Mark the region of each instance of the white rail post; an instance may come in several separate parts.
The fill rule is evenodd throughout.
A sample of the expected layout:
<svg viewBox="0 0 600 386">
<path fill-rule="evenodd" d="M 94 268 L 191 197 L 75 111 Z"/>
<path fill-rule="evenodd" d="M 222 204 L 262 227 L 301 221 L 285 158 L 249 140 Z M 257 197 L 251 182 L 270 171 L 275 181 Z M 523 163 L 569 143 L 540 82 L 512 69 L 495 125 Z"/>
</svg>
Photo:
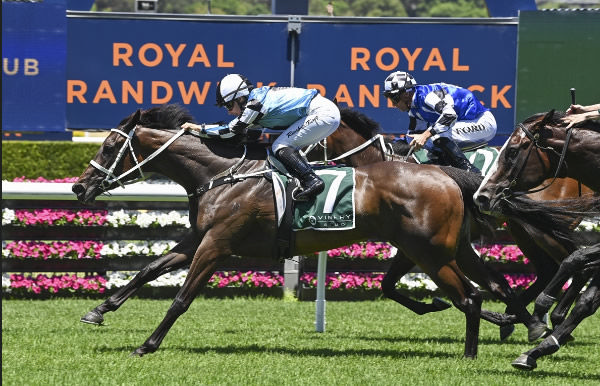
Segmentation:
<svg viewBox="0 0 600 386">
<path fill-rule="evenodd" d="M 320 251 L 318 258 L 317 279 L 316 302 L 316 320 L 315 322 L 316 332 L 325 332 L 326 317 L 325 319 L 326 311 L 325 288 L 326 267 L 327 259 L 327 251 Z"/>
</svg>

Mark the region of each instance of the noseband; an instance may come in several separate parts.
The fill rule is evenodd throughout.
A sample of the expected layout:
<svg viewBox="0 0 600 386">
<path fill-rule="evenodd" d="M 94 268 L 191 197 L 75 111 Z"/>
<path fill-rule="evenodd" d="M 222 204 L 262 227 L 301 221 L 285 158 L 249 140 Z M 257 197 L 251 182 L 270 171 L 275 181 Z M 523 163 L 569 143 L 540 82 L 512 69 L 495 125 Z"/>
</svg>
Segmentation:
<svg viewBox="0 0 600 386">
<path fill-rule="evenodd" d="M 531 142 L 527 150 L 527 154 L 523 159 L 518 168 L 518 171 L 509 184 L 509 186 L 502 191 L 501 198 L 516 197 L 541 191 L 552 185 L 558 176 L 564 163 L 566 165 L 565 159 L 572 132 L 571 127 L 566 130 L 567 135 L 560 155 L 554 148 L 547 146 L 542 146 L 540 143 L 540 136 L 539 132 L 534 134 L 520 122 L 518 126 L 525 134 Z M 538 150 L 546 151 L 550 151 L 560 157 L 554 176 L 551 182 L 539 188 L 520 192 L 514 192 L 510 189 L 515 186 L 518 178 L 521 174 L 534 147 Z"/>
</svg>

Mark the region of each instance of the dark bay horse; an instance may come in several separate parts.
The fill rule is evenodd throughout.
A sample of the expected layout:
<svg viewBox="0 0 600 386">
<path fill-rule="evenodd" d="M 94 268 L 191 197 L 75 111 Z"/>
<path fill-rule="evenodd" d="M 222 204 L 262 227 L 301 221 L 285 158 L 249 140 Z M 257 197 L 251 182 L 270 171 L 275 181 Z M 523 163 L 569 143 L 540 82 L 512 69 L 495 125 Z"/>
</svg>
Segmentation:
<svg viewBox="0 0 600 386">
<path fill-rule="evenodd" d="M 583 122 L 567 130 L 561 119 L 564 115 L 553 110 L 547 113 L 536 114 L 518 125 L 504 146 L 491 172 L 475 195 L 476 202 L 485 210 L 493 210 L 517 196 L 525 194 L 549 178 L 564 177 L 571 177 L 592 188 L 596 193 L 600 192 L 600 124 L 592 121 Z M 537 367 L 537 359 L 555 352 L 569 340 L 571 332 L 578 326 L 583 319 L 595 313 L 600 305 L 600 243 L 576 251 L 564 260 L 555 276 L 536 300 L 534 314 L 536 318 L 550 309 L 566 280 L 573 276 L 573 281 L 568 291 L 564 294 L 552 315 L 559 309 L 566 313 L 582 287 L 589 281 L 588 287 L 576 303 L 571 313 L 563 322 L 554 325 L 555 329 L 542 343 L 518 357 L 512 364 L 515 368 L 531 370 Z"/>
<path fill-rule="evenodd" d="M 90 205 L 97 196 L 128 182 L 135 181 L 142 172 L 156 172 L 168 177 L 185 188 L 189 196 L 191 232 L 165 256 L 161 257 L 139 272 L 128 285 L 83 317 L 82 321 L 97 324 L 103 320 L 103 313 L 116 309 L 140 285 L 174 269 L 190 265 L 187 277 L 160 325 L 131 355 L 140 356 L 156 351 L 176 319 L 186 311 L 197 294 L 214 273 L 218 260 L 233 255 L 252 257 L 272 256 L 277 234 L 276 210 L 270 181 L 265 177 L 270 171 L 266 164 L 264 146 L 251 144 L 242 146 L 220 140 L 199 138 L 180 128 L 183 123 L 194 120 L 180 106 L 168 105 L 133 113 L 114 128 L 72 189 L 79 201 Z M 304 254 L 333 248 L 364 240 L 385 240 L 395 246 L 401 254 L 421 268 L 466 316 L 465 358 L 476 358 L 481 308 L 481 296 L 458 267 L 457 259 L 476 273 L 481 263 L 469 244 L 468 234 L 469 214 L 464 211 L 462 195 L 455 182 L 437 167 L 413 165 L 394 161 L 355 168 L 355 229 L 325 232 L 306 230 L 296 232 L 294 254 Z M 443 195 L 446 200 L 436 200 L 437 195 Z"/>
<path fill-rule="evenodd" d="M 380 136 L 378 123 L 354 109 L 341 108 L 342 121 L 339 128 L 318 147 L 312 150 L 308 155 L 314 160 L 332 160 L 354 166 L 359 166 L 389 160 L 415 162 L 412 158 L 405 157 L 410 148 L 407 143 L 400 141 L 391 143 Z M 559 241 L 551 235 L 552 230 L 548 228 L 540 229 L 513 218 L 506 218 L 508 229 L 516 243 L 534 265 L 538 278 L 529 288 L 520 295 L 520 301 L 527 305 L 542 291 L 558 269 L 558 264 L 576 248 L 574 244 L 563 239 Z M 402 263 L 398 262 L 391 267 L 381 284 L 385 295 L 419 314 L 442 310 L 438 302 L 430 304 L 415 301 L 401 294 L 396 288 L 397 281 L 415 266 L 405 259 Z M 547 189 L 535 193 L 532 198 L 543 200 L 573 197 L 591 192 L 585 185 L 581 192 L 576 179 L 561 179 Z M 474 211 L 478 210 L 471 199 L 482 179 L 470 174 L 466 174 L 476 180 L 465 193 L 464 199 L 467 206 Z M 544 331 L 538 331 L 529 336 L 531 340 L 536 340 Z M 472 228 L 472 239 L 479 238 L 478 229 Z M 511 328 L 501 331 L 501 339 L 510 334 Z M 560 315 L 564 320 L 567 310 L 560 314 L 555 314 L 557 321 Z"/>
</svg>

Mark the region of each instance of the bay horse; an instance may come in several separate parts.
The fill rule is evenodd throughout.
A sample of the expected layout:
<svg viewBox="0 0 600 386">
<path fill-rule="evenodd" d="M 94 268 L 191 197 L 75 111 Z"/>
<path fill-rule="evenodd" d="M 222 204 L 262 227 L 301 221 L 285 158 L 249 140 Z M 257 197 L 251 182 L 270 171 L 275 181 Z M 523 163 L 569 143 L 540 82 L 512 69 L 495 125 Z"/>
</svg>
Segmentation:
<svg viewBox="0 0 600 386">
<path fill-rule="evenodd" d="M 308 158 L 315 161 L 329 160 L 353 166 L 359 166 L 389 160 L 415 162 L 412 157 L 407 157 L 410 147 L 405 141 L 390 142 L 381 136 L 379 124 L 365 115 L 353 109 L 341 108 L 341 122 L 339 128 L 320 144 L 308 152 Z M 558 264 L 577 248 L 574 244 L 563 239 L 558 240 L 552 234 L 552 229 L 535 227 L 514 218 L 506 218 L 507 228 L 515 242 L 535 267 L 537 278 L 535 282 L 520 294 L 519 298 L 524 305 L 534 300 L 552 278 L 558 269 Z M 445 309 L 442 301 L 435 299 L 431 304 L 415 301 L 400 293 L 395 287 L 398 280 L 415 267 L 409 260 L 395 263 L 386 274 L 382 283 L 382 289 L 385 296 L 403 305 L 420 315 Z M 577 197 L 592 192 L 588 187 L 579 185 L 576 180 L 568 178 L 557 180 L 550 188 L 534 193 L 530 197 L 537 200 L 551 200 L 570 197 Z M 467 189 L 464 193 L 465 204 L 473 211 L 478 211 L 477 207 L 471 199 L 482 179 L 472 174 L 467 174 L 474 182 L 468 185 L 460 184 Z M 509 336 L 514 328 L 504 325 L 500 335 L 502 340 Z M 557 323 L 565 317 L 569 309 L 554 313 L 554 318 Z M 532 341 L 543 335 L 546 331 L 534 330 L 529 337 Z M 479 236 L 477 228 L 472 228 L 472 238 L 476 240 Z M 443 168 L 449 172 L 453 169 Z"/>
<path fill-rule="evenodd" d="M 72 188 L 80 202 L 91 205 L 98 196 L 124 184 L 137 181 L 146 172 L 154 172 L 164 175 L 182 186 L 189 195 L 190 233 L 166 255 L 151 263 L 137 274 L 131 282 L 82 318 L 86 323 L 101 324 L 105 312 L 114 311 L 141 285 L 169 271 L 190 265 L 187 277 L 160 325 L 143 344 L 133 351 L 132 356 L 142 356 L 156 351 L 174 323 L 188 308 L 195 297 L 215 271 L 218 260 L 233 255 L 252 257 L 271 256 L 276 242 L 277 224 L 271 182 L 266 178 L 271 171 L 265 160 L 266 151 L 263 145 L 255 144 L 241 145 L 216 139 L 198 138 L 179 126 L 194 119 L 181 107 L 173 104 L 134 112 L 112 130 L 89 165 Z M 365 240 L 387 240 L 429 276 L 465 315 L 466 323 L 465 358 L 476 358 L 482 299 L 480 294 L 458 267 L 457 259 L 477 273 L 482 263 L 469 244 L 467 228 L 470 222 L 470 214 L 464 211 L 461 193 L 455 182 L 437 167 L 413 165 L 394 161 L 355 168 L 355 229 L 324 232 L 308 230 L 297 231 L 292 251 L 298 255 L 334 248 Z M 435 199 L 440 193 L 446 200 Z M 491 277 L 488 287 L 495 285 Z M 503 293 L 499 285 L 495 292 Z M 519 320 L 530 318 L 528 313 Z"/>
<path fill-rule="evenodd" d="M 552 110 L 546 113 L 542 113 L 531 116 L 517 126 L 503 147 L 490 175 L 486 177 L 474 197 L 477 204 L 485 210 L 493 211 L 517 197 L 528 193 L 541 183 L 551 178 L 550 183 L 560 176 L 573 178 L 590 187 L 596 193 L 600 192 L 600 124 L 593 121 L 582 122 L 568 129 L 562 119 L 564 113 Z M 524 353 L 512 362 L 513 366 L 520 369 L 531 370 L 537 367 L 536 359 L 555 352 L 570 339 L 570 334 L 583 319 L 595 313 L 600 305 L 600 244 L 596 244 L 576 251 L 563 261 L 556 275 L 535 301 L 534 318 L 546 312 L 551 308 L 560 290 L 568 278 L 573 277 L 573 282 L 556 307 L 567 311 L 581 288 L 590 280 L 587 288 L 578 300 L 570 314 L 562 323 L 554 325 L 555 329 L 545 340 L 536 347 Z M 577 291 L 574 295 L 571 287 Z"/>
</svg>

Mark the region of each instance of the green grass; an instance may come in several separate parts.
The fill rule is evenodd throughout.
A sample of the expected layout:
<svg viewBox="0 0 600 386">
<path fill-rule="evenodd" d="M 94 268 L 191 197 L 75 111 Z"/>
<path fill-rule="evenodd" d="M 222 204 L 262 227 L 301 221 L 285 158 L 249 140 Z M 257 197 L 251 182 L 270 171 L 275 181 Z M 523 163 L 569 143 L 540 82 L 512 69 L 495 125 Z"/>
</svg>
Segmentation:
<svg viewBox="0 0 600 386">
<path fill-rule="evenodd" d="M 440 313 L 417 316 L 391 301 L 327 302 L 327 330 L 323 333 L 314 332 L 315 302 L 301 302 L 277 299 L 208 299 L 198 298 L 175 324 L 156 353 L 139 358 L 129 356 L 159 325 L 171 301 L 131 299 L 116 312 L 106 314 L 106 326 L 98 327 L 81 323 L 78 319 L 100 301 L 87 299 L 27 300 L 2 300 L 2 385 L 189 385 L 193 384 L 266 385 L 549 385 L 600 384 L 600 318 L 597 314 L 584 321 L 574 333 L 576 340 L 553 355 L 540 359 L 536 371 L 524 372 L 513 369 L 510 362 L 533 345 L 527 343 L 525 326 L 518 326 L 513 336 L 505 343 L 499 342 L 497 327 L 483 321 L 481 325 L 479 355 L 476 361 L 462 360 L 464 345 L 464 316 L 453 308 Z M 500 303 L 485 302 L 484 307 L 500 311 L 504 307 Z"/>
</svg>

